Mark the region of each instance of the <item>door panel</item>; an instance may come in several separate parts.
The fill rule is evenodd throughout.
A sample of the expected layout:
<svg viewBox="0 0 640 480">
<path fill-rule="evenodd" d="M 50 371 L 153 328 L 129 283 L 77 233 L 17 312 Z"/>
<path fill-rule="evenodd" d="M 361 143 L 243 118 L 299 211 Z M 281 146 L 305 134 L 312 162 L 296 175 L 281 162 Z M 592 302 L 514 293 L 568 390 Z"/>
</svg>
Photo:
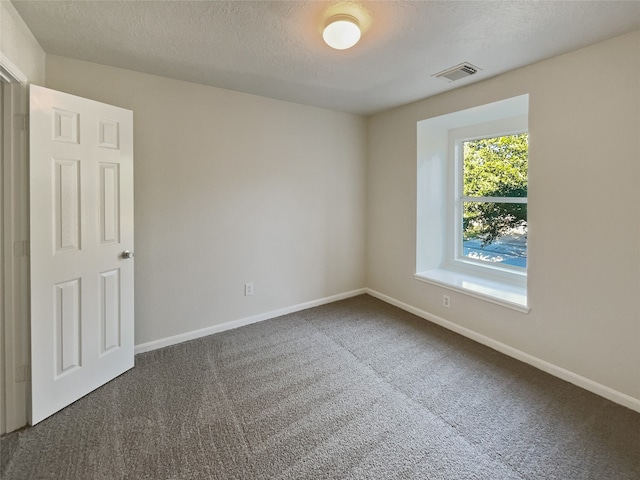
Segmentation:
<svg viewBox="0 0 640 480">
<path fill-rule="evenodd" d="M 32 425 L 40 421 L 131 368 L 134 362 L 133 313 L 133 259 L 122 257 L 123 250 L 133 250 L 133 144 L 131 111 L 36 86 L 30 86 L 30 185 L 31 239 Z"/>
</svg>

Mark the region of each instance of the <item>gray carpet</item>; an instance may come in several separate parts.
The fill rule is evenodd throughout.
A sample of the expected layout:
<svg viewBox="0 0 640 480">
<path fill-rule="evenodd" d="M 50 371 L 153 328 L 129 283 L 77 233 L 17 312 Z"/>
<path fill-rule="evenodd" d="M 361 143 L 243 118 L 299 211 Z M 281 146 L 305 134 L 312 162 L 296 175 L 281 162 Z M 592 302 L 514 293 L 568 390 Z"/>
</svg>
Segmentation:
<svg viewBox="0 0 640 480">
<path fill-rule="evenodd" d="M 2 438 L 2 479 L 538 479 L 640 479 L 640 415 L 384 303 L 365 295 L 137 356 L 136 368 L 38 425 Z"/>
</svg>

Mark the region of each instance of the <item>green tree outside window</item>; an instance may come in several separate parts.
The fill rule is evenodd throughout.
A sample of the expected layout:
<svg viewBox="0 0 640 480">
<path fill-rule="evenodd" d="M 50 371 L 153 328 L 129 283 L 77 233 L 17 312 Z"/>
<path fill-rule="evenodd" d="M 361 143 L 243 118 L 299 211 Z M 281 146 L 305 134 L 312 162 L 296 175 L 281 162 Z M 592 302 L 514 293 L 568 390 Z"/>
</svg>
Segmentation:
<svg viewBox="0 0 640 480">
<path fill-rule="evenodd" d="M 463 145 L 463 196 L 468 197 L 521 197 L 527 198 L 528 150 L 528 133 L 469 141 L 465 141 Z M 500 237 L 518 229 L 527 228 L 527 203 L 519 203 L 476 201 L 464 201 L 463 206 L 463 240 L 480 239 L 483 247 L 492 243 Z"/>
</svg>

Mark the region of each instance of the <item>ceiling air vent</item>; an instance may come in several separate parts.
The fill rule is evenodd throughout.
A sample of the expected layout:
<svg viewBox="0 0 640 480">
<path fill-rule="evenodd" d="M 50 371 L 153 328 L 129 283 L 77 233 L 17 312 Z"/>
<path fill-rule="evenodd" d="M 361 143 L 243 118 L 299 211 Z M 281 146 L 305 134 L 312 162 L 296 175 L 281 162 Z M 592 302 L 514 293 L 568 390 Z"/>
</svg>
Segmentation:
<svg viewBox="0 0 640 480">
<path fill-rule="evenodd" d="M 445 70 L 436 74 L 432 75 L 437 78 L 442 78 L 450 82 L 452 82 L 476 74 L 480 69 L 474 66 L 469 63 L 464 63 Z"/>
</svg>

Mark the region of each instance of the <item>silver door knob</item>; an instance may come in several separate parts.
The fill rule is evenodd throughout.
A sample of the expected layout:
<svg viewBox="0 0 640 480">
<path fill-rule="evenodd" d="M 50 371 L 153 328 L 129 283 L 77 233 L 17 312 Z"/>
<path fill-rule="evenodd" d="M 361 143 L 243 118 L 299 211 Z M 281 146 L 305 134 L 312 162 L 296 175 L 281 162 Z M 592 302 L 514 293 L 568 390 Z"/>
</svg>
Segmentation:
<svg viewBox="0 0 640 480">
<path fill-rule="evenodd" d="M 132 259 L 134 256 L 134 252 L 127 250 L 126 250 L 122 253 L 121 257 L 124 259 Z"/>
</svg>

